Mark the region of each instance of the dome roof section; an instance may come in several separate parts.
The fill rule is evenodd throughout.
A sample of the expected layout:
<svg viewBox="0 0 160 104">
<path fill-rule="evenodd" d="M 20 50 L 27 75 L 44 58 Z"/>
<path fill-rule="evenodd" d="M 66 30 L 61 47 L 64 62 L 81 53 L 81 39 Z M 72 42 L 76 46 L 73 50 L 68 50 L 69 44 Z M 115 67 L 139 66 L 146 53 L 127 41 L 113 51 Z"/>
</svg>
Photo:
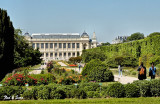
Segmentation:
<svg viewBox="0 0 160 104">
<path fill-rule="evenodd" d="M 31 37 L 27 31 L 24 35 L 24 36 Z"/>
<path fill-rule="evenodd" d="M 83 38 L 89 38 L 89 35 L 84 31 L 82 35 L 80 36 Z"/>
</svg>

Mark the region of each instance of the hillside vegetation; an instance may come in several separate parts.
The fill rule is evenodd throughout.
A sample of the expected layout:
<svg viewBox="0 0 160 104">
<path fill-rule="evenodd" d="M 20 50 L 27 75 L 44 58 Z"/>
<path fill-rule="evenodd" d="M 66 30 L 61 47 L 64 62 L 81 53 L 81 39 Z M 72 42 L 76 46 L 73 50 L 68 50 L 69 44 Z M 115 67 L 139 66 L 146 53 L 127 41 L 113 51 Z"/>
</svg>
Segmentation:
<svg viewBox="0 0 160 104">
<path fill-rule="evenodd" d="M 85 50 L 83 52 L 82 57 L 84 62 L 88 62 L 92 59 L 98 58 L 102 61 L 104 61 L 112 67 L 116 67 L 119 63 L 121 63 L 125 66 L 130 66 L 134 67 L 138 65 L 142 60 L 146 66 L 149 67 L 151 62 L 155 62 L 155 64 L 159 64 L 160 60 L 160 59 L 156 57 L 159 57 L 160 55 L 160 35 L 156 35 L 154 36 L 145 38 L 145 39 L 138 40 L 124 43 L 119 44 L 115 44 L 107 46 L 103 46 L 91 49 Z"/>
</svg>

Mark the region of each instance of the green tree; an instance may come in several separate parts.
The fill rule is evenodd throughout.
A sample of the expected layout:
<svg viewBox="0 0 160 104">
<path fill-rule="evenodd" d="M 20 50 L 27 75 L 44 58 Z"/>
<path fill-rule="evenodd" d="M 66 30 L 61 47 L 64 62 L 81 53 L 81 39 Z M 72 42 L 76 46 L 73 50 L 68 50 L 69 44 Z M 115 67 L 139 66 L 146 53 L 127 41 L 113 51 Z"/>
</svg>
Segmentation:
<svg viewBox="0 0 160 104">
<path fill-rule="evenodd" d="M 19 29 L 15 29 L 15 36 L 14 40 L 15 38 L 14 49 L 14 66 L 15 68 L 28 66 L 29 65 L 35 65 L 41 63 L 42 59 L 40 59 L 41 55 L 42 55 L 38 49 L 35 49 L 35 50 L 30 46 L 29 45 L 27 41 L 27 39 L 26 41 L 23 35 L 22 37 L 22 31 Z"/>
<path fill-rule="evenodd" d="M 111 44 L 108 42 L 104 43 L 102 43 L 102 46 L 107 46 Z"/>
<path fill-rule="evenodd" d="M 150 36 L 147 37 L 157 36 L 155 35 L 160 35 L 160 32 L 154 32 L 148 35 Z"/>
<path fill-rule="evenodd" d="M 0 80 L 2 80 L 8 72 L 12 72 L 13 68 L 13 64 L 14 56 L 13 58 L 14 48 L 14 28 L 11 21 L 10 22 L 10 18 L 7 14 L 7 11 L 0 8 L 0 68 L 1 66 L 0 71 Z"/>
<path fill-rule="evenodd" d="M 136 40 L 144 39 L 144 34 L 139 32 L 135 33 L 131 34 L 132 35 L 128 37 L 127 40 L 127 41 L 131 41 Z"/>
</svg>

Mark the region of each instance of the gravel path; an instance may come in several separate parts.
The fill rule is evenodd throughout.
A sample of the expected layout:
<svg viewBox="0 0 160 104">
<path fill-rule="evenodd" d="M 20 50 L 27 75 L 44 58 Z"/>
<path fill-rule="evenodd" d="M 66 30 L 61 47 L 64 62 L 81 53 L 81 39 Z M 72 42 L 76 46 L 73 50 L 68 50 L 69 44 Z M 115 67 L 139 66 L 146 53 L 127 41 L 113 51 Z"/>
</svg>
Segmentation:
<svg viewBox="0 0 160 104">
<path fill-rule="evenodd" d="M 138 80 L 138 78 L 126 76 L 119 77 L 119 75 L 114 75 L 114 80 L 119 82 L 123 84 L 132 83 L 133 81 Z"/>
<path fill-rule="evenodd" d="M 68 66 L 62 62 L 57 62 L 62 66 Z"/>
<path fill-rule="evenodd" d="M 40 74 L 42 70 L 46 68 L 46 65 L 42 65 L 37 69 L 32 70 L 34 71 L 29 72 L 29 74 Z"/>
</svg>

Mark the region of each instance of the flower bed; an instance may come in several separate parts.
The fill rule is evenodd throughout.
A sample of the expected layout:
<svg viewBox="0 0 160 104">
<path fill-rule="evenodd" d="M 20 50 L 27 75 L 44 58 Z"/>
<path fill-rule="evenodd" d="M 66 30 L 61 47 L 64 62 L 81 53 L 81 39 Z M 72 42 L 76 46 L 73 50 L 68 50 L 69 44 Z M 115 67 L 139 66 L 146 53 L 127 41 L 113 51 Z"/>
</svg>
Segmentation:
<svg viewBox="0 0 160 104">
<path fill-rule="evenodd" d="M 21 74 L 17 74 L 17 73 L 13 75 L 12 76 L 7 78 L 4 83 L 6 85 L 11 85 L 20 86 L 24 86 L 26 82 L 27 83 L 30 85 L 34 85 L 37 84 L 37 79 L 34 78 L 28 75 Z"/>
<path fill-rule="evenodd" d="M 73 64 L 68 65 L 71 67 L 77 67 L 77 65 Z"/>
</svg>

